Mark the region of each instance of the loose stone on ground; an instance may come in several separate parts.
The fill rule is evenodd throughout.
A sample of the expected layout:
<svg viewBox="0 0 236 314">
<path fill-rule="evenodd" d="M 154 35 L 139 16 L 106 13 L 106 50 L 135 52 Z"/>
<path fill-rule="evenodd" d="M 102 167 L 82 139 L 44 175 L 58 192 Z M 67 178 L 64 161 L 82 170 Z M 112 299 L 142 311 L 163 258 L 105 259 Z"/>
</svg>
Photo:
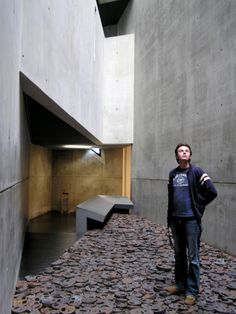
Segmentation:
<svg viewBox="0 0 236 314">
<path fill-rule="evenodd" d="M 71 247 L 56 261 L 36 276 L 26 276 L 24 280 L 17 283 L 15 294 L 12 306 L 12 313 L 58 313 L 102 313 L 106 314 L 113 313 L 148 313 L 200 313 L 236 313 L 236 258 L 226 254 L 203 243 L 201 249 L 202 266 L 201 291 L 196 305 L 187 307 L 184 303 L 184 296 L 174 296 L 165 291 L 166 286 L 173 284 L 173 278 L 174 256 L 169 244 L 165 227 L 157 225 L 143 218 L 133 215 L 124 215 L 114 214 L 106 226 L 101 230 L 91 230 Z"/>
</svg>

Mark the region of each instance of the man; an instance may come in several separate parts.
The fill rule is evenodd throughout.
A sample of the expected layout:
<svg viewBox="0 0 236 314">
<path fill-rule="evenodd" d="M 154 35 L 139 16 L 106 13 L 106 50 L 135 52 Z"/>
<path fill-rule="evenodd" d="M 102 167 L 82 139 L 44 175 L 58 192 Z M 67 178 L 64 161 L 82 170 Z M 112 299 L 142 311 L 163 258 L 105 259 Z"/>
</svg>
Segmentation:
<svg viewBox="0 0 236 314">
<path fill-rule="evenodd" d="M 171 171 L 169 175 L 168 194 L 168 228 L 171 228 L 174 241 L 175 261 L 175 285 L 167 288 L 167 291 L 173 294 L 185 293 L 185 303 L 189 305 L 195 304 L 197 296 L 199 292 L 200 278 L 200 263 L 199 256 L 201 229 L 201 219 L 203 215 L 205 207 L 217 196 L 216 190 L 209 176 L 200 168 L 190 164 L 192 153 L 191 147 L 187 144 L 181 144 L 176 145 L 175 154 L 179 166 Z"/>
</svg>

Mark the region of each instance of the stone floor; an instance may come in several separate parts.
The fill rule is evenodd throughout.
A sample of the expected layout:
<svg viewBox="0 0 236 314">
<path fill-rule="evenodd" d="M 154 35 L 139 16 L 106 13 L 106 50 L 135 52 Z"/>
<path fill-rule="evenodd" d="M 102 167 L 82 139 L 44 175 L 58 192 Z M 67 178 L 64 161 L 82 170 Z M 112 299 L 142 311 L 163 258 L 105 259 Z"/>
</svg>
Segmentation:
<svg viewBox="0 0 236 314">
<path fill-rule="evenodd" d="M 201 291 L 197 304 L 193 306 L 185 306 L 184 301 L 184 296 L 174 296 L 167 293 L 164 288 L 173 282 L 173 252 L 169 245 L 165 227 L 160 226 L 140 217 L 133 215 L 124 215 L 114 214 L 104 229 L 87 231 L 86 235 L 65 251 L 62 256 L 43 271 L 35 275 L 26 276 L 24 280 L 18 281 L 12 308 L 12 313 L 95 313 L 132 313 L 169 313 L 236 313 L 236 258 L 226 254 L 203 243 L 201 247 L 202 270 L 201 283 Z"/>
</svg>

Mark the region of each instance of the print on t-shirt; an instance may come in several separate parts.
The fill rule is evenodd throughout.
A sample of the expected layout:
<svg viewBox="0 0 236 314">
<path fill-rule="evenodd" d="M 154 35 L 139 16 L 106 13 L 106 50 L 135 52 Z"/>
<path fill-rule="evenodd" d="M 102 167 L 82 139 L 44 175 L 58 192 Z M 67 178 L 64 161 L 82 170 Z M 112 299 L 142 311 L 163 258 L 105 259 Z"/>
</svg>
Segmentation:
<svg viewBox="0 0 236 314">
<path fill-rule="evenodd" d="M 186 170 L 182 170 L 176 174 L 173 180 L 174 196 L 174 205 L 173 216 L 182 217 L 193 217 L 192 204 L 189 188 L 188 179 L 187 175 L 188 169 L 184 169 Z"/>
<path fill-rule="evenodd" d="M 185 173 L 180 173 L 176 174 L 176 175 L 173 180 L 173 187 L 179 187 L 188 186 L 187 174 Z"/>
</svg>

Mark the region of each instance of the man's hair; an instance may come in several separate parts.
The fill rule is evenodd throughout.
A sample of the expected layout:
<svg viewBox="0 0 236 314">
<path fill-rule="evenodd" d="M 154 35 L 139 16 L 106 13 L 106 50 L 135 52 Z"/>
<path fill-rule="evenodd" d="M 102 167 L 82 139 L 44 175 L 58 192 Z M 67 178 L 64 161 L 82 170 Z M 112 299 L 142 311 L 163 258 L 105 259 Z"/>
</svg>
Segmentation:
<svg viewBox="0 0 236 314">
<path fill-rule="evenodd" d="M 180 143 L 176 146 L 175 151 L 176 160 L 179 164 L 178 157 L 178 151 L 179 147 L 184 146 L 188 147 L 190 151 L 190 158 L 192 156 L 192 152 L 191 148 L 189 144 Z M 192 159 L 188 160 L 191 161 L 191 160 Z"/>
</svg>

